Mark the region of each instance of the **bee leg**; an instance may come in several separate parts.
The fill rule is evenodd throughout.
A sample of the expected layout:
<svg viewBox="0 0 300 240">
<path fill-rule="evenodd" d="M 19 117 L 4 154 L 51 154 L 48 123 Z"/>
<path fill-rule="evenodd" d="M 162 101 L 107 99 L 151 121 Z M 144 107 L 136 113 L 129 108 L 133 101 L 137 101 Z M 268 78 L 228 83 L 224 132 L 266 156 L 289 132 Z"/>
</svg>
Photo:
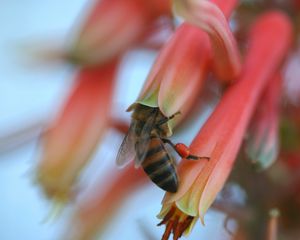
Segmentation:
<svg viewBox="0 0 300 240">
<path fill-rule="evenodd" d="M 201 157 L 190 154 L 190 150 L 189 149 L 185 144 L 181 143 L 174 144 L 171 140 L 167 139 L 162 139 L 163 142 L 169 144 L 177 153 L 177 154 L 183 158 L 191 160 L 205 159 L 209 160 L 209 157 Z"/>
<path fill-rule="evenodd" d="M 203 156 L 205 157 L 200 156 L 196 156 L 196 155 L 189 154 L 186 158 L 186 159 L 191 160 L 195 160 L 204 159 L 208 161 L 210 158 L 211 157 L 207 157 Z"/>
<path fill-rule="evenodd" d="M 174 143 L 170 140 L 165 138 L 162 138 L 162 140 L 163 142 L 169 144 L 172 148 L 173 146 L 173 148 L 177 153 L 176 148 L 176 147 Z"/>
<path fill-rule="evenodd" d="M 193 160 L 198 160 L 199 159 L 204 157 L 199 157 L 195 155 L 191 155 L 190 153 L 190 155 L 186 157 L 186 159 Z"/>
<path fill-rule="evenodd" d="M 172 119 L 177 115 L 182 113 L 179 111 L 170 116 L 165 118 L 165 119 L 162 120 L 156 123 L 156 126 L 159 127 L 159 126 L 164 124 L 168 122 L 168 121 Z"/>
<path fill-rule="evenodd" d="M 198 158 L 199 157 L 189 154 L 189 150 L 187 146 L 181 143 L 175 144 L 170 140 L 168 139 L 162 139 L 163 142 L 169 144 L 177 153 L 177 154 L 183 158 L 192 159 L 197 160 Z"/>
<path fill-rule="evenodd" d="M 210 159 L 210 157 L 203 156 L 199 156 L 193 155 L 190 154 L 190 155 L 186 157 L 186 159 L 191 160 L 197 160 L 201 159 L 209 161 Z"/>
</svg>

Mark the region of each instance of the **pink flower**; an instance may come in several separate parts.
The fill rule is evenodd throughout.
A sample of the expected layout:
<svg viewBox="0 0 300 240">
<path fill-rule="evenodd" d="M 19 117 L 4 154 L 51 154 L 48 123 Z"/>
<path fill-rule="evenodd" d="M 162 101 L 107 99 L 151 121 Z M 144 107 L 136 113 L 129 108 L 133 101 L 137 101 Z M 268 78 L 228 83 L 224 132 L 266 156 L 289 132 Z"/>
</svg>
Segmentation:
<svg viewBox="0 0 300 240">
<path fill-rule="evenodd" d="M 74 89 L 58 117 L 43 137 L 43 149 L 42 156 L 37 168 L 37 181 L 42 187 L 46 195 L 55 201 L 64 202 L 68 201 L 74 193 L 74 186 L 81 170 L 90 159 L 100 140 L 109 124 L 111 105 L 115 74 L 116 62 L 113 62 L 108 65 L 80 70 L 76 78 L 77 83 Z"/>
<path fill-rule="evenodd" d="M 142 41 L 142 40 L 151 29 L 150 27 L 159 16 L 164 15 L 169 15 L 171 10 L 170 1 L 168 0 L 159 1 L 157 0 L 149 2 L 141 0 L 96 0 L 80 31 L 72 44 L 66 54 L 68 59 L 72 62 L 85 65 L 96 64 L 102 64 L 119 56 L 134 45 Z"/>
<path fill-rule="evenodd" d="M 192 153 L 199 156 L 210 156 L 210 161 L 183 161 L 179 168 L 179 176 L 181 180 L 178 192 L 174 194 L 166 194 L 160 216 L 166 225 L 166 233 L 163 239 L 167 239 L 173 230 L 174 235 L 174 239 L 178 239 L 185 231 L 188 232 L 198 216 L 204 223 L 204 215 L 223 186 L 231 170 L 250 119 L 258 102 L 259 97 L 270 79 L 277 70 L 280 65 L 290 46 L 291 38 L 291 25 L 288 19 L 284 15 L 279 12 L 271 12 L 264 15 L 258 19 L 252 28 L 250 32 L 248 53 L 245 58 L 245 62 L 240 79 L 227 90 L 220 102 L 208 120 L 195 138 L 190 147 Z"/>
<path fill-rule="evenodd" d="M 181 117 L 184 117 L 189 111 L 197 99 L 202 89 L 204 79 L 210 68 L 211 45 L 216 46 L 215 41 L 211 44 L 210 39 L 206 33 L 197 27 L 187 23 L 183 23 L 175 32 L 171 38 L 163 47 L 152 68 L 141 93 L 137 101 L 142 104 L 153 107 L 159 107 L 164 115 L 169 116 L 179 111 L 182 113 Z M 224 14 L 228 17 L 236 4 L 235 0 L 228 1 L 225 5 L 220 1 L 215 0 L 211 4 L 214 2 L 222 9 L 224 9 Z M 230 67 L 226 69 L 235 68 L 235 73 L 224 72 L 222 75 L 224 78 L 232 80 L 234 75 L 236 76 L 239 67 L 233 66 L 231 60 L 225 57 L 230 63 Z M 220 54 L 222 60 L 225 53 L 228 49 L 224 47 L 225 43 L 216 48 L 215 53 Z M 214 16 L 217 20 L 212 22 L 218 24 L 220 20 L 225 25 L 222 12 L 221 15 Z M 218 38 L 217 34 L 212 34 L 211 39 L 218 39 L 225 42 L 226 36 L 220 39 Z M 171 128 L 181 118 L 176 118 L 170 122 Z M 219 14 L 220 11 L 216 5 L 212 5 L 217 9 Z M 226 66 L 220 63 L 220 66 Z M 217 45 L 221 43 L 219 41 Z"/>
</svg>

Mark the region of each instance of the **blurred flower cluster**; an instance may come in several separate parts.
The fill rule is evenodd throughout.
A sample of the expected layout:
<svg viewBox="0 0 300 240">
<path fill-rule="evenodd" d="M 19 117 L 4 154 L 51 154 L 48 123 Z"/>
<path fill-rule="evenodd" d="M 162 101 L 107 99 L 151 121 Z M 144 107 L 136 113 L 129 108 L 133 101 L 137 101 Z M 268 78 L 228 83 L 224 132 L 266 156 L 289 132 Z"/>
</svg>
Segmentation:
<svg viewBox="0 0 300 240">
<path fill-rule="evenodd" d="M 175 193 L 166 192 L 158 218 L 162 219 L 159 225 L 165 225 L 165 232 L 161 239 L 177 239 L 190 232 L 198 219 L 204 224 L 205 214 L 210 207 L 222 212 L 236 223 L 235 229 L 230 231 L 229 238 L 238 240 L 247 239 L 300 239 L 300 82 L 299 78 L 300 56 L 300 0 L 279 1 L 275 0 L 151 0 L 94 0 L 89 12 L 66 48 L 49 51 L 44 57 L 62 60 L 75 66 L 77 70 L 73 89 L 61 110 L 45 131 L 41 139 L 42 155 L 36 169 L 36 181 L 47 197 L 57 205 L 66 205 L 79 200 L 63 239 L 93 239 L 101 233 L 126 199 L 147 184 L 153 184 L 141 168 L 135 169 L 131 164 L 121 170 L 117 168 L 106 174 L 109 181 L 101 183 L 99 192 L 91 191 L 83 200 L 75 198 L 80 192 L 78 184 L 82 171 L 90 162 L 109 129 L 115 129 L 125 137 L 131 123 L 115 118 L 113 100 L 122 63 L 129 52 L 142 48 L 156 51 L 157 55 L 146 79 L 135 79 L 144 83 L 137 99 L 129 109 L 136 113 L 137 105 L 157 109 L 167 120 L 168 129 L 167 138 L 185 131 L 192 122 L 203 122 L 203 109 L 209 107 L 212 112 L 201 128 L 194 131 L 188 151 L 195 156 L 206 157 L 210 160 L 188 160 L 188 155 L 180 154 L 182 158 L 177 165 L 178 189 Z M 239 186 L 246 194 L 243 203 L 232 200 L 230 194 L 232 186 Z M 170 155 L 177 155 L 172 149 L 166 148 Z M 126 84 L 127 89 L 134 87 Z M 217 239 L 226 239 L 222 235 Z M 177 117 L 172 116 L 180 111 Z M 228 228 L 225 220 L 224 228 Z"/>
</svg>

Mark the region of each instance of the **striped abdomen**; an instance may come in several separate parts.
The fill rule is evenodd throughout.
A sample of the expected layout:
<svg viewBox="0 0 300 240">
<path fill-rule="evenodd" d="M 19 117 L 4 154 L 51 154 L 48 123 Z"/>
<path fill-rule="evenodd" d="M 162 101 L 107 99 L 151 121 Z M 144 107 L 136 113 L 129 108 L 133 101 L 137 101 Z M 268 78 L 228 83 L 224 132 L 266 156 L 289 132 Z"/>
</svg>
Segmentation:
<svg viewBox="0 0 300 240">
<path fill-rule="evenodd" d="M 147 152 L 145 158 L 142 162 L 142 166 L 144 170 L 153 182 L 158 186 L 164 190 L 170 192 L 176 192 L 178 188 L 178 179 L 175 166 L 173 160 L 166 150 L 164 144 L 160 138 L 152 135 Z"/>
</svg>

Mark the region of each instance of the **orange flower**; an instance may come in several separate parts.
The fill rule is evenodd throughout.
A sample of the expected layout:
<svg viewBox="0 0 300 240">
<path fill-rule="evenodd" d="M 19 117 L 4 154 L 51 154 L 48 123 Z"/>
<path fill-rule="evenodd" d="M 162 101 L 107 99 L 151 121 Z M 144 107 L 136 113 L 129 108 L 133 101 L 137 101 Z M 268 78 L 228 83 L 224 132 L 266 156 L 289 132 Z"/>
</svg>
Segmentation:
<svg viewBox="0 0 300 240">
<path fill-rule="evenodd" d="M 210 161 L 183 161 L 179 168 L 179 176 L 181 180 L 178 192 L 174 194 L 166 194 L 160 216 L 166 224 L 168 233 L 164 239 L 168 238 L 171 232 L 169 228 L 175 233 L 180 229 L 180 233 L 187 231 L 191 228 L 191 224 L 186 226 L 186 220 L 188 216 L 195 218 L 199 217 L 203 224 L 204 220 L 204 215 L 223 186 L 230 172 L 242 141 L 248 124 L 260 96 L 268 81 L 275 73 L 287 52 L 291 41 L 291 25 L 288 19 L 284 15 L 279 12 L 270 12 L 259 18 L 252 28 L 249 40 L 249 45 L 248 52 L 240 79 L 227 90 L 218 106 L 195 138 L 190 147 L 192 153 L 201 156 L 210 156 Z M 174 206 L 179 212 L 179 217 L 177 221 L 172 220 L 177 216 L 169 216 L 168 213 Z"/>
<path fill-rule="evenodd" d="M 151 28 L 150 26 L 156 18 L 162 15 L 170 14 L 171 5 L 169 0 L 153 1 L 149 2 L 141 0 L 96 0 L 83 26 L 74 42 L 71 45 L 66 55 L 71 62 L 83 64 L 101 64 L 111 60 L 123 53 L 135 44 L 142 40 Z"/>
<path fill-rule="evenodd" d="M 85 164 L 89 161 L 109 123 L 111 104 L 114 82 L 114 78 L 116 63 L 114 62 L 106 66 L 91 68 L 86 68 L 80 71 L 77 77 L 77 83 L 66 104 L 59 116 L 47 132 L 43 137 L 43 150 L 41 160 L 37 168 L 37 181 L 42 187 L 46 195 L 50 198 L 60 202 L 68 201 L 73 194 L 75 182 Z"/>
</svg>

